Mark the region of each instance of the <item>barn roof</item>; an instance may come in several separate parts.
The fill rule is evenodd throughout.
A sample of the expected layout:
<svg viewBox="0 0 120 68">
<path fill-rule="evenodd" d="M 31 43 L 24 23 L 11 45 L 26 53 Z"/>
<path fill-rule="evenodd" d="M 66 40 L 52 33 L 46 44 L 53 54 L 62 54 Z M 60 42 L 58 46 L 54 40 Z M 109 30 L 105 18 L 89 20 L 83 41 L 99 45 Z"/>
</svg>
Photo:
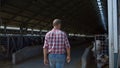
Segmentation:
<svg viewBox="0 0 120 68">
<path fill-rule="evenodd" d="M 101 24 L 100 17 L 99 9 L 98 9 L 96 0 L 1 0 L 0 17 L 2 20 L 2 25 L 5 24 L 8 26 L 15 26 L 19 27 L 21 24 L 23 27 L 32 28 L 42 29 L 46 29 L 48 30 L 52 28 L 52 24 L 51 26 L 52 21 L 56 18 L 62 19 L 63 21 L 63 30 L 67 31 L 65 32 L 76 33 L 84 33 L 88 34 L 103 33 L 104 31 L 104 30 Z M 106 12 L 106 0 L 102 0 L 103 9 L 105 10 L 105 14 Z M 107 14 L 106 15 L 107 17 Z"/>
</svg>

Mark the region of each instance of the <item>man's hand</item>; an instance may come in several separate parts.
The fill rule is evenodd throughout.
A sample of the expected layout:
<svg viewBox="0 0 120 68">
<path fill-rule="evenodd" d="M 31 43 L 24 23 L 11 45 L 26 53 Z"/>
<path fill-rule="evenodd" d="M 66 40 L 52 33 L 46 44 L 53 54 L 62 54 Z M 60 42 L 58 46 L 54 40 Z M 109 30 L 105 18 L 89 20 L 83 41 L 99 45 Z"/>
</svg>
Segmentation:
<svg viewBox="0 0 120 68">
<path fill-rule="evenodd" d="M 44 59 L 44 64 L 47 65 L 48 65 L 48 59 Z"/>
<path fill-rule="evenodd" d="M 66 59 L 67 63 L 70 63 L 71 59 L 70 55 L 69 57 L 68 55 Z"/>
</svg>

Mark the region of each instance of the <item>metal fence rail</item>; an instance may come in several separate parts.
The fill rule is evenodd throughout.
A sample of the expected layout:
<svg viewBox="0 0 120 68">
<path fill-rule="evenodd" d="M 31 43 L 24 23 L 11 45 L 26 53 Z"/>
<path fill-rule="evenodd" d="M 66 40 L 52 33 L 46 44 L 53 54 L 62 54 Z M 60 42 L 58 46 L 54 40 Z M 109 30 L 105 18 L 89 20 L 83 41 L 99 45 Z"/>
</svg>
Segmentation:
<svg viewBox="0 0 120 68">
<path fill-rule="evenodd" d="M 34 46 L 43 44 L 40 36 L 23 36 L 17 35 L 19 36 L 7 35 L 2 35 L 4 36 L 0 36 L 0 56 L 4 57 L 5 58 L 11 58 L 12 56 L 11 55 L 15 52 L 25 47 L 30 46 Z"/>
<path fill-rule="evenodd" d="M 103 66 L 108 65 L 109 56 L 108 43 L 108 36 L 106 35 L 95 35 L 95 40 L 94 44 L 95 48 L 94 51 L 95 58 L 96 56 L 97 66 L 98 68 L 102 68 Z"/>
</svg>

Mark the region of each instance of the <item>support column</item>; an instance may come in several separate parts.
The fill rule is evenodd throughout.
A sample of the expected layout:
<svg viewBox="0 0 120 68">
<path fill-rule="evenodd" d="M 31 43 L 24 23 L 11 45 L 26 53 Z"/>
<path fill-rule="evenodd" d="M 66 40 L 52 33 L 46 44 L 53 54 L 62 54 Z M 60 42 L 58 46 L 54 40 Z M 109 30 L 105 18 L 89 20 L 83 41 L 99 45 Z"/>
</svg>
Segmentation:
<svg viewBox="0 0 120 68">
<path fill-rule="evenodd" d="M 21 35 L 26 34 L 27 34 L 27 30 L 28 28 L 26 24 L 22 23 L 20 25 L 20 33 Z"/>
<path fill-rule="evenodd" d="M 119 48 L 118 51 L 119 49 L 118 60 L 118 65 L 120 68 L 120 28 L 119 26 L 118 28 L 119 32 L 118 37 L 119 35 Z M 119 25 L 120 27 L 120 9 L 118 9 L 119 17 L 118 22 L 119 20 Z M 118 8 L 120 8 L 120 0 L 118 2 Z"/>
<path fill-rule="evenodd" d="M 31 35 L 35 34 L 33 33 L 33 29 L 32 27 L 31 34 Z"/>
<path fill-rule="evenodd" d="M 29 29 L 25 26 L 24 28 L 23 26 L 23 34 L 27 34 L 27 29 Z"/>
<path fill-rule="evenodd" d="M 0 32 L 2 35 L 2 18 L 0 16 Z"/>
<path fill-rule="evenodd" d="M 7 27 L 6 23 L 4 23 L 4 33 L 6 36 L 7 32 L 6 27 Z"/>
<path fill-rule="evenodd" d="M 42 30 L 40 28 L 39 34 L 41 38 L 42 35 Z"/>
<path fill-rule="evenodd" d="M 118 7 L 117 1 L 119 0 L 108 0 L 108 26 L 109 32 L 108 30 L 109 38 L 109 68 L 118 68 L 118 18 L 117 5 Z"/>
<path fill-rule="evenodd" d="M 23 24 L 20 24 L 20 36 L 19 36 L 17 41 L 19 41 L 17 43 L 19 47 L 17 48 L 21 49 L 23 46 Z"/>
<path fill-rule="evenodd" d="M 21 23 L 20 28 L 20 35 L 23 35 L 23 27 Z"/>
</svg>

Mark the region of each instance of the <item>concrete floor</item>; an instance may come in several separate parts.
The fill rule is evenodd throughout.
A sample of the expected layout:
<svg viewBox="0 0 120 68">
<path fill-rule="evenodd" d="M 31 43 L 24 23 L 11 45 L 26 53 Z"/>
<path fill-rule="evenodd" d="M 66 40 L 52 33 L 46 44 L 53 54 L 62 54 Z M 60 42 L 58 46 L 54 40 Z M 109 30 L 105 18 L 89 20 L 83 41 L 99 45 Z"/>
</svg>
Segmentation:
<svg viewBox="0 0 120 68">
<path fill-rule="evenodd" d="M 11 62 L 6 61 L 8 62 L 5 61 L 3 62 L 0 62 L 0 68 L 49 68 L 49 67 L 44 65 L 43 62 L 43 58 L 41 57 L 42 58 L 38 57 L 34 57 L 36 58 L 33 58 L 23 62 L 16 65 L 12 65 Z M 81 57 L 86 47 L 84 46 L 86 45 L 83 45 L 78 47 L 74 49 L 73 48 L 71 55 L 72 53 L 72 60 L 70 64 L 65 64 L 65 68 L 81 68 Z"/>
</svg>

